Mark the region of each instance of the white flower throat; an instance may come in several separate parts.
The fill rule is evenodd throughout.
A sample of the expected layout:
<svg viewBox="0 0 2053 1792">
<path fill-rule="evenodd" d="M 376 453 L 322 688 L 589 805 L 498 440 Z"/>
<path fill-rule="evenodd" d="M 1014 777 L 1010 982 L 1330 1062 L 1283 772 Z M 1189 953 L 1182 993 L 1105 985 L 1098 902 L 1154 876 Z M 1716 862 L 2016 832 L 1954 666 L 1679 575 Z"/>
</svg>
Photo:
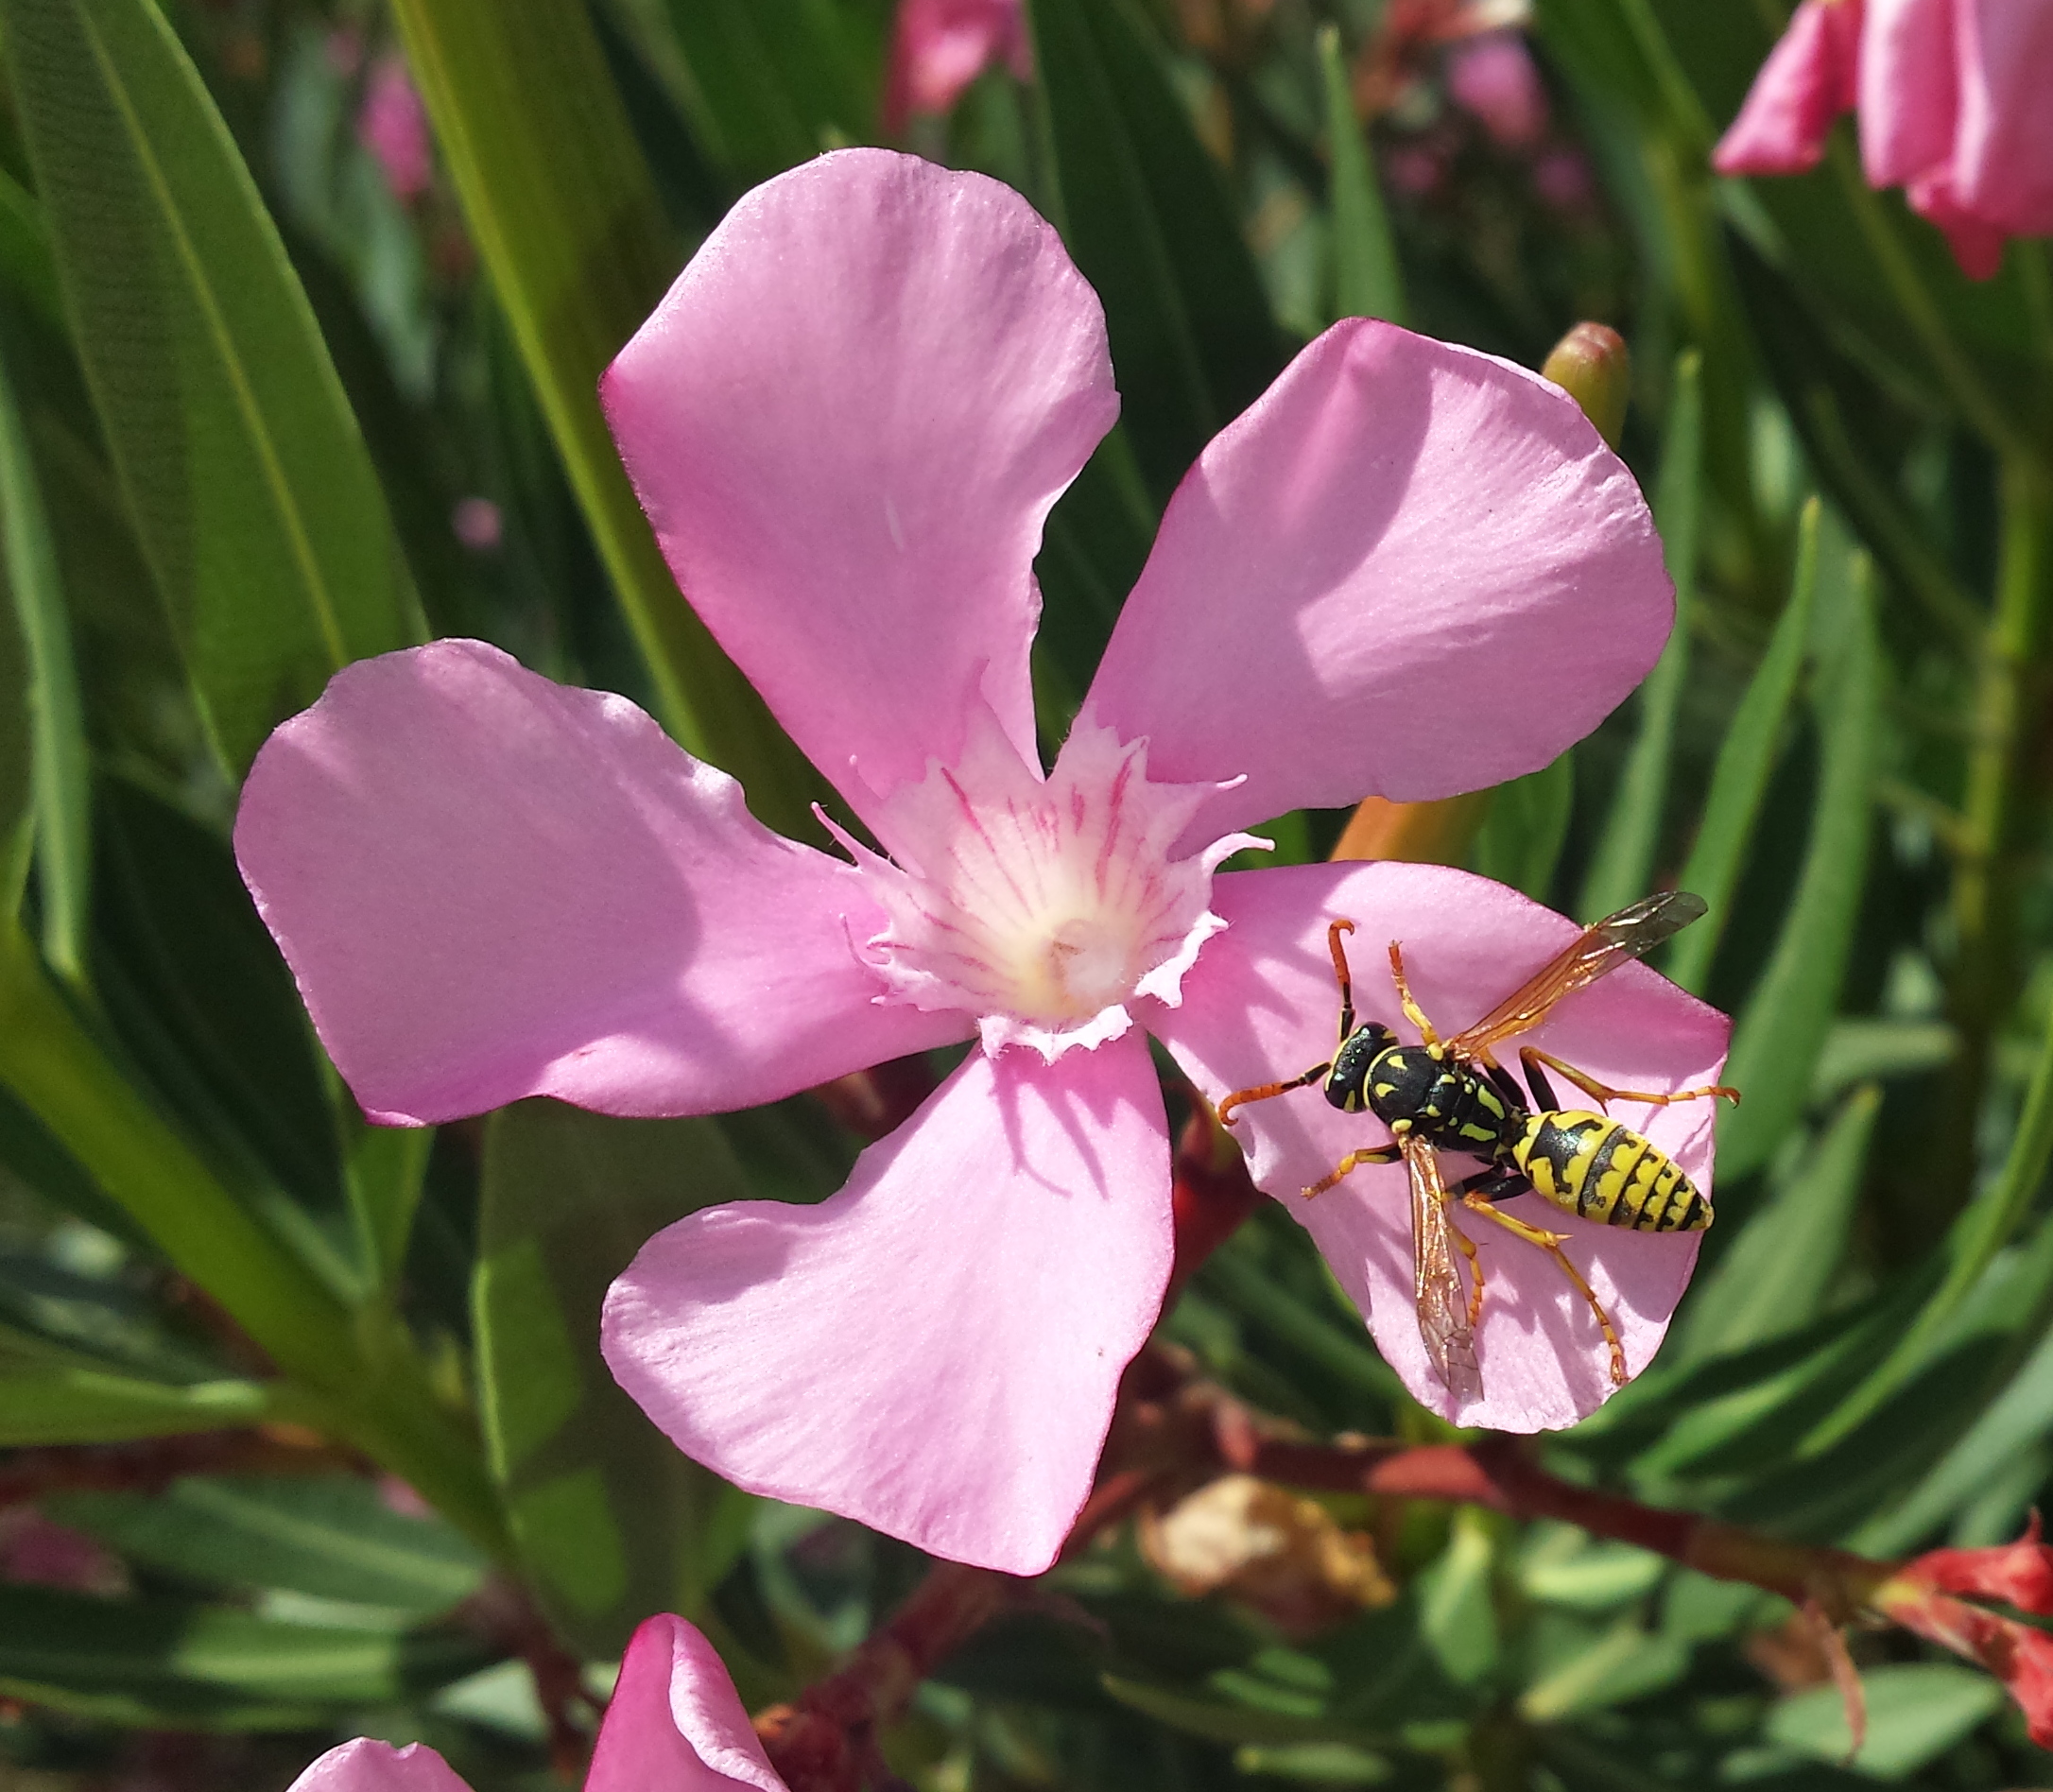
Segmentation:
<svg viewBox="0 0 2053 1792">
<path fill-rule="evenodd" d="M 1188 857 L 1170 857 L 1181 835 L 1215 786 L 1157 784 L 1146 776 L 1147 742 L 1123 743 L 1109 730 L 1079 721 L 1045 782 L 1036 776 L 983 711 L 956 767 L 931 766 L 925 779 L 893 792 L 882 807 L 877 830 L 896 861 L 882 859 L 843 836 L 888 919 L 886 928 L 862 945 L 862 955 L 885 981 L 884 998 L 928 1009 L 959 1008 L 975 1015 L 986 1050 L 1029 1043 L 1050 1060 L 1068 1048 L 1103 1043 L 1130 1027 L 1129 999 L 1144 995 L 1177 1004 L 1182 978 L 1205 940 L 1226 924 L 1208 910 L 1212 872 L 1232 851 L 1266 843 L 1234 834 Z"/>
</svg>

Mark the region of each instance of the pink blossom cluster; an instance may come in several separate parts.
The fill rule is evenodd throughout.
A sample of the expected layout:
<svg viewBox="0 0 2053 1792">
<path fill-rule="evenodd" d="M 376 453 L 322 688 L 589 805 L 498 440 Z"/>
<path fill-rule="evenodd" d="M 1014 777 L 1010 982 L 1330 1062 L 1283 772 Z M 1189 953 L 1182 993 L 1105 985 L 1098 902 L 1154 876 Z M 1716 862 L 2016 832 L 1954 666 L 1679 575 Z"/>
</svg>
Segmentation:
<svg viewBox="0 0 2053 1792">
<path fill-rule="evenodd" d="M 1996 274 L 2009 238 L 2053 235 L 2053 0 L 1803 0 L 1714 155 L 1719 172 L 1735 175 L 1789 174 L 1817 166 L 1836 118 L 1857 110 L 1862 167 L 1871 187 L 1903 186 L 1911 208 L 1943 231 L 1962 269 L 1978 280 Z"/>
</svg>

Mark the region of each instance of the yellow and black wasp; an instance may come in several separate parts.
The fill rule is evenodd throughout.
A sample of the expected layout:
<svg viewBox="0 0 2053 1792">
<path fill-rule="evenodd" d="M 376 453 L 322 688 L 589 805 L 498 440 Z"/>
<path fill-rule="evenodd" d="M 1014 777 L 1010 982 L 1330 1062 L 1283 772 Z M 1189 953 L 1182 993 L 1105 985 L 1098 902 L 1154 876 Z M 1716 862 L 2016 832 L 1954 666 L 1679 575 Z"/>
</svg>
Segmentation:
<svg viewBox="0 0 2053 1792">
<path fill-rule="evenodd" d="M 1444 1041 L 1410 994 L 1399 941 L 1389 945 L 1391 976 L 1404 1014 L 1422 1034 L 1422 1046 L 1406 1046 L 1379 1021 L 1357 1024 L 1342 936 L 1355 929 L 1351 919 L 1332 922 L 1328 939 L 1340 995 L 1338 1045 L 1334 1058 L 1288 1080 L 1237 1091 L 1219 1103 L 1218 1118 L 1230 1127 L 1239 1107 L 1319 1082 L 1328 1102 L 1347 1111 L 1371 1111 L 1390 1129 L 1392 1143 L 1354 1151 L 1303 1195 L 1316 1198 L 1362 1164 L 1406 1163 L 1410 1183 L 1416 1305 L 1422 1335 L 1436 1371 L 1457 1399 L 1479 1399 L 1483 1389 L 1474 1344 L 1483 1301 L 1483 1277 L 1475 1245 L 1452 1221 L 1455 1202 L 1548 1253 L 1588 1302 L 1609 1345 L 1611 1379 L 1621 1387 L 1627 1378 L 1623 1348 L 1613 1322 L 1588 1283 L 1561 1249 L 1565 1235 L 1535 1227 L 1495 1207 L 1496 1200 L 1529 1190 L 1585 1219 L 1639 1232 L 1702 1232 L 1713 1220 L 1710 1204 L 1678 1165 L 1645 1138 L 1604 1113 L 1561 1110 L 1546 1075 L 1551 1069 L 1604 1107 L 1619 1099 L 1661 1105 L 1739 1094 L 1721 1085 L 1663 1093 L 1611 1088 L 1552 1055 L 1527 1045 L 1519 1051 L 1527 1090 L 1494 1059 L 1493 1046 L 1538 1025 L 1559 1002 L 1627 962 L 1641 957 L 1706 911 L 1700 897 L 1672 890 L 1638 902 L 1586 928 L 1569 946 L 1475 1025 Z M 1449 1188 L 1440 1173 L 1440 1148 L 1484 1160 L 1488 1167 Z M 1471 1286 L 1464 1300 L 1455 1249 L 1467 1260 Z"/>
</svg>

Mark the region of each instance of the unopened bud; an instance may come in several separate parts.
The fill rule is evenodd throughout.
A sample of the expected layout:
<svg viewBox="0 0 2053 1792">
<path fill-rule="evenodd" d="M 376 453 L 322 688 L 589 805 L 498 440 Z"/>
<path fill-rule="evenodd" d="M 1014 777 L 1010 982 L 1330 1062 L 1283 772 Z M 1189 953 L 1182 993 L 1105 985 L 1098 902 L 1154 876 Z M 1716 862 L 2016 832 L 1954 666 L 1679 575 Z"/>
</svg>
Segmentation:
<svg viewBox="0 0 2053 1792">
<path fill-rule="evenodd" d="M 1625 340 L 1611 327 L 1587 320 L 1577 324 L 1551 351 L 1542 370 L 1544 376 L 1570 393 L 1608 444 L 1615 450 L 1622 432 L 1630 387 L 1630 356 Z"/>
</svg>

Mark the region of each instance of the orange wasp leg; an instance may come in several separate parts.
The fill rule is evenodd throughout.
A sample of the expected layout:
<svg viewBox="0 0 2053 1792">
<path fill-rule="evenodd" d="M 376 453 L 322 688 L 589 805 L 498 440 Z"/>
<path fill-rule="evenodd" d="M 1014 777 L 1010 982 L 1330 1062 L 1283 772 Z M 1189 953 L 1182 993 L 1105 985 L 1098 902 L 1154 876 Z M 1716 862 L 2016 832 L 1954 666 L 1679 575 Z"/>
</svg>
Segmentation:
<svg viewBox="0 0 2053 1792">
<path fill-rule="evenodd" d="M 1538 1229 L 1504 1212 L 1479 1194 L 1471 1193 L 1459 1197 L 1463 1204 L 1519 1238 L 1546 1251 L 1583 1297 L 1596 1319 L 1609 1349 L 1611 1378 L 1614 1386 L 1623 1387 L 1629 1379 L 1622 1343 L 1610 1318 L 1587 1282 L 1561 1249 L 1565 1235 Z"/>
<path fill-rule="evenodd" d="M 1470 1275 L 1471 1286 L 1468 1306 L 1468 1322 L 1472 1332 L 1479 1325 L 1484 1299 L 1484 1271 L 1476 1246 L 1455 1223 L 1450 1214 L 1447 1224 L 1449 1233 L 1464 1256 Z"/>
<path fill-rule="evenodd" d="M 1392 980 L 1406 1017 L 1419 1029 L 1423 1043 L 1430 1048 L 1440 1042 L 1439 1034 L 1411 993 L 1404 967 L 1400 941 L 1389 942 L 1389 955 Z"/>
<path fill-rule="evenodd" d="M 1393 1143 L 1388 1146 L 1359 1149 L 1348 1154 L 1335 1169 L 1318 1182 L 1303 1189 L 1302 1193 L 1303 1198 L 1313 1198 L 1335 1186 L 1354 1169 L 1366 1164 L 1389 1164 L 1399 1161 L 1402 1147 Z"/>
<path fill-rule="evenodd" d="M 1237 1109 L 1251 1102 L 1268 1099 L 1305 1087 L 1323 1077 L 1332 1067 L 1329 1060 L 1288 1080 L 1259 1085 L 1234 1092 L 1220 1101 L 1215 1114 L 1223 1127 L 1234 1126 Z M 1338 1037 L 1343 1044 L 1354 1029 L 1354 1012 L 1350 974 L 1340 936 L 1354 930 L 1355 922 L 1345 918 L 1334 921 L 1328 929 L 1328 943 L 1340 996 Z"/>
<path fill-rule="evenodd" d="M 1692 1099 L 1722 1097 L 1737 1103 L 1741 1095 L 1737 1090 L 1721 1084 L 1670 1092 L 1665 1094 L 1612 1088 L 1559 1058 L 1528 1045 L 1520 1049 L 1521 1061 L 1527 1071 L 1528 1080 L 1535 1061 L 1555 1071 L 1604 1107 L 1615 1099 L 1666 1106 Z"/>
</svg>

